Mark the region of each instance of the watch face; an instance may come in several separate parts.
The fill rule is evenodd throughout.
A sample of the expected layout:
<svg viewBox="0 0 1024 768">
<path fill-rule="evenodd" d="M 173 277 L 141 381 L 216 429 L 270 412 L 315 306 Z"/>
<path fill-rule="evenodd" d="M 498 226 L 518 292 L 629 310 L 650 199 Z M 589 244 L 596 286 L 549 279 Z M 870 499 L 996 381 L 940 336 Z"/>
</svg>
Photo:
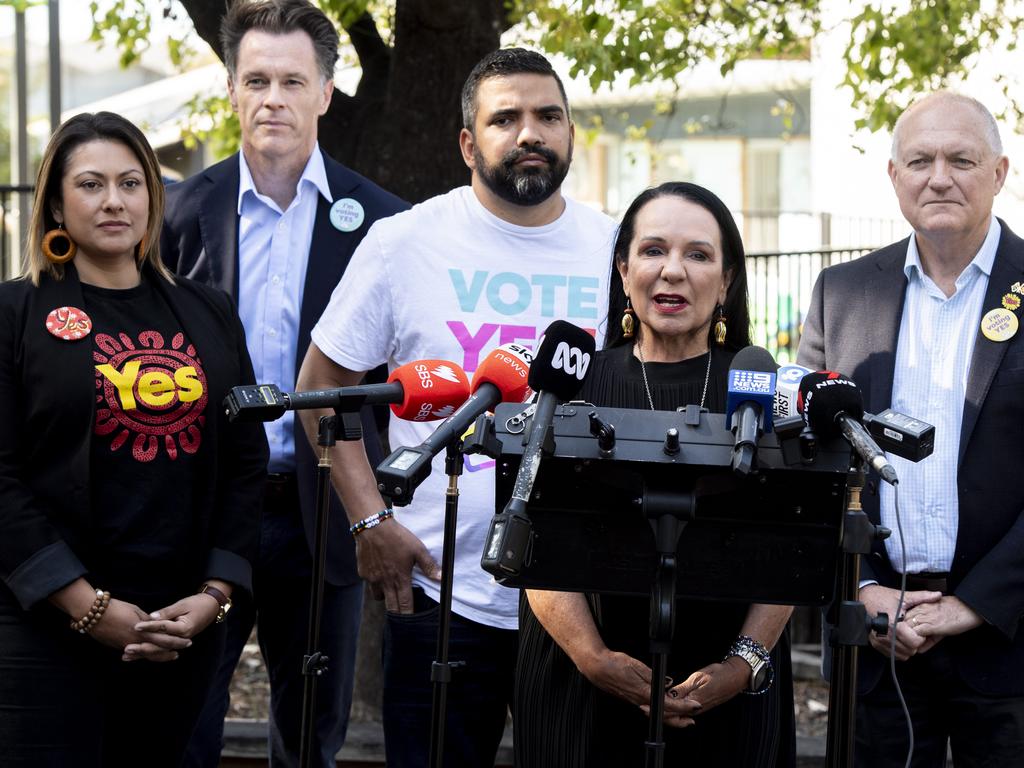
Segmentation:
<svg viewBox="0 0 1024 768">
<path fill-rule="evenodd" d="M 751 681 L 751 690 L 756 691 L 760 691 L 763 687 L 767 680 L 768 672 L 768 667 L 764 662 L 759 660 L 759 664 L 753 669 Z"/>
</svg>

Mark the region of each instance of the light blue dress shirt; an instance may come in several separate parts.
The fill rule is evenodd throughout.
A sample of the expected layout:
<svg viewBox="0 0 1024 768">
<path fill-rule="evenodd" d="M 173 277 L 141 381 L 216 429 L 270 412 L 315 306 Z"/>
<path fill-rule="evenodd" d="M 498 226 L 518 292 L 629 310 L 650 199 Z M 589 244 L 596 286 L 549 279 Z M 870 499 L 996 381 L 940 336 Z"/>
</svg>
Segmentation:
<svg viewBox="0 0 1024 768">
<path fill-rule="evenodd" d="M 258 192 L 243 153 L 239 152 L 240 174 L 237 208 L 239 219 L 239 314 L 244 327 L 257 383 L 275 383 L 284 391 L 293 391 L 296 380 L 296 349 L 304 284 L 319 195 L 332 202 L 322 155 L 316 144 L 297 184 L 295 196 L 285 212 L 270 198 Z M 269 472 L 294 472 L 294 413 L 288 410 L 282 418 L 265 424 L 270 449 Z"/>
<path fill-rule="evenodd" d="M 954 293 L 948 298 L 923 271 L 915 238 L 911 236 L 904 268 L 908 283 L 898 339 L 891 408 L 935 425 L 935 446 L 933 454 L 917 464 L 892 455 L 888 456 L 898 474 L 901 516 L 908 561 L 903 564 L 895 513 L 893 487 L 883 483 L 881 490 L 881 523 L 894 532 L 884 544 L 895 571 L 910 573 L 950 571 L 958 533 L 958 499 L 957 470 L 962 418 L 969 369 L 983 311 L 984 300 L 1002 229 L 993 215 L 983 246 L 956 280 Z"/>
</svg>

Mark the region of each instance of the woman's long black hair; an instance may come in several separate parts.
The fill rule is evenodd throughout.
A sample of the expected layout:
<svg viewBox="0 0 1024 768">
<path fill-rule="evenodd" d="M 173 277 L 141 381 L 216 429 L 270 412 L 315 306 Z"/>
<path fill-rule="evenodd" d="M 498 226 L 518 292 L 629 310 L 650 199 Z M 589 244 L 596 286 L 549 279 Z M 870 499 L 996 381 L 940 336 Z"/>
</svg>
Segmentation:
<svg viewBox="0 0 1024 768">
<path fill-rule="evenodd" d="M 635 220 L 641 209 L 648 203 L 660 197 L 675 196 L 701 206 L 714 217 L 720 229 L 724 271 L 731 271 L 732 277 L 723 306 L 727 322 L 726 348 L 735 352 L 750 345 L 750 321 L 747 300 L 747 278 L 744 249 L 736 223 L 727 207 L 716 195 L 705 188 L 689 182 L 668 182 L 642 192 L 630 205 L 618 228 L 614 245 L 609 284 L 609 310 L 605 343 L 606 349 L 619 346 L 630 341 L 624 338 L 620 321 L 626 305 L 626 299 L 618 264 L 628 262 L 629 249 L 635 234 Z M 709 345 L 714 345 L 714 320 L 709 331 Z"/>
</svg>

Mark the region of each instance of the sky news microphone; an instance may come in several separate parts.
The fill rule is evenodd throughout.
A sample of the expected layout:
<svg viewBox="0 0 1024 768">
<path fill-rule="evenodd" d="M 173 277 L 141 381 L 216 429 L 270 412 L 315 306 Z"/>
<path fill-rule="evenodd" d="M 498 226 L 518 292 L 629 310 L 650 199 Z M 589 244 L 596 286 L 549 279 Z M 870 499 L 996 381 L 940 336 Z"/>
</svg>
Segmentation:
<svg viewBox="0 0 1024 768">
<path fill-rule="evenodd" d="M 752 471 L 756 462 L 757 442 L 763 433 L 772 431 L 772 419 L 775 395 L 777 363 L 767 350 L 754 346 L 748 346 L 737 353 L 733 359 L 729 369 L 726 412 L 726 427 L 731 429 L 735 437 L 732 459 L 732 468 L 736 473 L 746 475 Z"/>
<path fill-rule="evenodd" d="M 380 493 L 389 497 L 395 506 L 404 506 L 411 502 L 414 491 L 430 473 L 432 458 L 463 435 L 478 417 L 504 401 L 521 402 L 528 392 L 528 385 L 531 355 L 528 349 L 518 344 L 505 344 L 493 351 L 482 359 L 473 379 L 472 394 L 419 446 L 398 448 L 378 466 L 376 473 Z"/>
<path fill-rule="evenodd" d="M 841 374 L 829 371 L 820 371 L 806 375 L 801 382 L 799 404 L 807 424 L 814 433 L 822 438 L 841 434 L 866 464 L 875 470 L 884 481 L 894 485 L 898 483 L 896 471 L 888 461 L 884 453 L 861 423 L 864 413 L 862 393 L 854 381 Z"/>
<path fill-rule="evenodd" d="M 560 320 L 552 323 L 544 333 L 529 372 L 529 385 L 538 395 L 526 446 L 523 453 L 511 497 L 503 511 L 492 519 L 481 564 L 484 569 L 493 573 L 497 569 L 506 574 L 517 574 L 528 559 L 532 530 L 526 508 L 540 465 L 545 438 L 552 424 L 557 403 L 575 398 L 587 374 L 596 349 L 595 339 L 586 331 L 570 323 Z"/>
<path fill-rule="evenodd" d="M 470 387 L 467 375 L 458 364 L 444 360 L 420 360 L 403 365 L 393 371 L 385 384 L 372 384 L 299 392 L 283 392 L 274 384 L 248 385 L 233 388 L 223 402 L 230 421 L 274 421 L 287 410 L 318 409 L 325 408 L 353 412 L 365 405 L 389 404 L 397 417 L 414 421 L 431 421 L 445 418 L 469 397 Z"/>
</svg>

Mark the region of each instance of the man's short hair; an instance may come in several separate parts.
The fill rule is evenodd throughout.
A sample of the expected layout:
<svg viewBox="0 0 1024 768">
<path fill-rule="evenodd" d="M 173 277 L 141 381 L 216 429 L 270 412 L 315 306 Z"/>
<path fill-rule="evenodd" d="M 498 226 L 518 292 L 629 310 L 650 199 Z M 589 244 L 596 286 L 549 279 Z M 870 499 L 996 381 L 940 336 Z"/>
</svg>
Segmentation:
<svg viewBox="0 0 1024 768">
<path fill-rule="evenodd" d="M 230 6 L 221 23 L 220 36 L 225 64 L 232 79 L 235 77 L 238 52 L 242 39 L 247 32 L 255 30 L 277 35 L 288 34 L 297 31 L 305 32 L 311 38 L 320 72 L 325 81 L 333 79 L 335 66 L 338 59 L 338 34 L 336 28 L 323 12 L 306 0 L 238 0 Z"/>
<path fill-rule="evenodd" d="M 985 128 L 985 139 L 994 155 L 998 157 L 1004 153 L 997 123 L 994 117 L 987 107 L 975 98 L 949 90 L 940 90 L 929 94 L 913 102 L 898 118 L 893 130 L 891 150 L 891 158 L 894 162 L 898 160 L 899 144 L 901 129 L 906 117 L 919 108 L 934 101 L 948 101 L 972 108 L 983 121 Z"/>
<path fill-rule="evenodd" d="M 535 74 L 553 77 L 557 84 L 568 116 L 569 109 L 568 100 L 562 81 L 544 56 L 536 52 L 521 48 L 509 48 L 494 51 L 488 54 L 474 66 L 462 89 L 461 101 L 463 125 L 470 132 L 474 131 L 477 108 L 477 95 L 481 83 L 488 79 L 519 74 Z"/>
</svg>

